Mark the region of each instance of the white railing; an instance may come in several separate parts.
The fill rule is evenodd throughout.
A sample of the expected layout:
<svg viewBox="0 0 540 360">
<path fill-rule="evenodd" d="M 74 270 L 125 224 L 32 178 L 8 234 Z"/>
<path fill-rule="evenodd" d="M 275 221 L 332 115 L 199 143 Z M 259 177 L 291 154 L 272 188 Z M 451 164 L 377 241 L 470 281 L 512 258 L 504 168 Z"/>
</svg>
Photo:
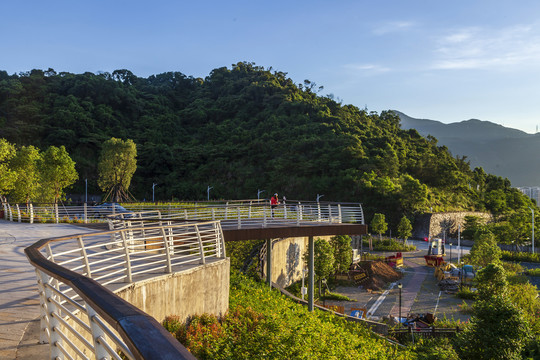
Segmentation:
<svg viewBox="0 0 540 360">
<path fill-rule="evenodd" d="M 290 226 L 299 225 L 303 223 L 357 223 L 364 224 L 364 218 L 361 204 L 337 203 L 296 202 L 273 206 L 265 204 L 230 205 L 226 206 L 219 205 L 202 207 L 198 206 L 162 210 L 158 209 L 147 211 L 119 213 L 109 216 L 111 229 L 125 227 L 117 224 L 126 222 L 128 227 L 139 226 L 144 226 L 144 220 L 193 220 L 198 221 L 221 220 L 223 227 L 240 229 L 254 227 Z"/>
<path fill-rule="evenodd" d="M 190 266 L 196 266 L 225 257 L 224 239 L 219 221 L 198 223 L 165 224 L 73 236 L 40 241 L 25 250 L 30 262 L 36 267 L 42 314 L 42 340 L 50 343 L 52 358 L 108 358 L 120 359 L 124 356 L 130 359 L 152 358 L 145 354 L 153 354 L 154 359 L 172 350 L 173 358 L 193 358 L 158 322 L 115 295 L 110 291 L 146 278 L 174 272 Z M 141 344 L 138 338 L 145 327 L 147 331 L 162 333 L 164 338 L 152 338 L 151 344 Z M 156 347 L 158 343 L 163 343 L 164 348 Z M 133 316 L 133 323 L 128 319 Z"/>
<path fill-rule="evenodd" d="M 285 221 L 289 225 L 294 219 L 298 224 L 303 221 L 337 223 L 355 223 L 364 224 L 364 218 L 361 203 L 339 203 L 323 202 L 289 201 L 285 204 L 277 205 L 274 209 L 268 202 L 253 200 L 243 200 L 218 203 L 205 203 L 151 204 L 125 204 L 121 206 L 117 204 L 106 204 L 94 206 L 70 206 L 62 204 L 53 204 L 47 205 L 19 204 L 11 205 L 7 203 L 3 203 L 4 217 L 10 221 L 29 222 L 86 222 L 103 221 L 108 215 L 120 215 L 124 213 L 137 212 L 158 211 L 164 218 L 168 217 L 178 219 L 180 215 L 185 220 L 237 220 L 240 227 L 242 222 L 247 226 L 253 219 L 260 225 L 260 220 L 273 222 L 275 226 L 280 221 Z"/>
</svg>

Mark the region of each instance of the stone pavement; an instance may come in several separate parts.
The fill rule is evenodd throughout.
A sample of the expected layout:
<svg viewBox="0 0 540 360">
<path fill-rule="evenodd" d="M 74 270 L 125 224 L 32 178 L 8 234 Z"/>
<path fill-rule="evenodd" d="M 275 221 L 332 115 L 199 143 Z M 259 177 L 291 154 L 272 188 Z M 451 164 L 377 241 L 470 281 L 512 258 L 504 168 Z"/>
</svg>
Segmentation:
<svg viewBox="0 0 540 360">
<path fill-rule="evenodd" d="M 34 269 L 29 263 L 24 253 L 24 248 L 41 239 L 92 232 L 93 230 L 69 224 L 34 224 L 10 222 L 5 220 L 0 220 L 0 360 L 27 359 L 44 359 L 49 357 L 49 350 L 48 345 L 38 345 L 39 337 L 39 321 L 34 319 L 39 318 L 39 298 L 37 292 L 37 283 Z"/>
</svg>

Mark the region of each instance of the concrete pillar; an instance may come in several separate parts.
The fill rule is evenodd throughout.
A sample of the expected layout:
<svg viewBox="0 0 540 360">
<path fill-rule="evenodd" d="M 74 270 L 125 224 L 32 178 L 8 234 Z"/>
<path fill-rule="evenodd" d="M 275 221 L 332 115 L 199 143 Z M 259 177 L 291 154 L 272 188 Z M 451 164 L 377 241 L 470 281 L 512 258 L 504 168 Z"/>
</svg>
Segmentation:
<svg viewBox="0 0 540 360">
<path fill-rule="evenodd" d="M 267 255 L 266 262 L 266 268 L 267 266 L 266 272 L 267 282 L 269 285 L 271 289 L 272 286 L 272 275 L 271 271 L 272 263 L 272 253 L 271 255 L 272 249 L 272 239 L 266 239 L 266 250 L 267 248 L 266 255 Z"/>
<path fill-rule="evenodd" d="M 309 253 L 308 264 L 308 309 L 311 313 L 314 309 L 314 240 L 313 236 L 309 236 L 309 240 L 308 249 Z"/>
</svg>

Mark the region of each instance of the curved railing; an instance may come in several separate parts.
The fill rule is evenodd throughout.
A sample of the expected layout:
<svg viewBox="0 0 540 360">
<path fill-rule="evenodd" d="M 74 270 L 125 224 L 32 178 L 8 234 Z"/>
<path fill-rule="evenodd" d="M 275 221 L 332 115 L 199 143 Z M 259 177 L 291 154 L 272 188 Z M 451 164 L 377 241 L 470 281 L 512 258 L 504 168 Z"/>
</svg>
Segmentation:
<svg viewBox="0 0 540 360">
<path fill-rule="evenodd" d="M 43 334 L 50 345 L 52 358 L 78 358 L 179 359 L 195 359 L 192 355 L 153 318 L 115 295 L 112 291 L 143 279 L 174 272 L 193 266 L 225 258 L 224 238 L 218 221 L 200 223 L 166 224 L 127 229 L 42 240 L 25 249 L 27 257 L 36 270 L 40 295 Z"/>
<path fill-rule="evenodd" d="M 299 225 L 306 222 L 312 223 L 355 223 L 364 224 L 364 218 L 362 206 L 357 203 L 288 202 L 284 204 L 280 204 L 274 207 L 268 204 L 254 203 L 227 205 L 195 206 L 178 207 L 169 209 L 163 208 L 139 211 L 134 213 L 130 212 L 119 213 L 108 216 L 109 220 L 116 221 L 125 221 L 143 226 L 145 220 L 155 219 L 164 221 L 173 220 L 194 220 L 198 221 L 221 220 L 223 227 L 239 229 L 249 227 L 290 226 Z"/>
<path fill-rule="evenodd" d="M 280 204 L 274 208 L 266 201 L 250 200 L 239 200 L 214 203 L 205 202 L 199 203 L 153 204 L 149 203 L 141 204 L 124 204 L 124 208 L 116 204 L 104 204 L 93 206 L 82 205 L 76 206 L 61 204 L 15 204 L 3 203 L 0 211 L 3 211 L 5 218 L 11 221 L 26 222 L 77 222 L 102 221 L 106 216 L 132 212 L 158 211 L 164 216 L 173 215 L 177 217 L 182 214 L 184 219 L 195 220 L 226 220 L 273 219 L 274 222 L 280 219 L 286 220 L 327 222 L 334 223 L 355 223 L 364 224 L 364 217 L 361 204 L 357 203 L 344 203 L 297 201 L 289 201 Z"/>
</svg>

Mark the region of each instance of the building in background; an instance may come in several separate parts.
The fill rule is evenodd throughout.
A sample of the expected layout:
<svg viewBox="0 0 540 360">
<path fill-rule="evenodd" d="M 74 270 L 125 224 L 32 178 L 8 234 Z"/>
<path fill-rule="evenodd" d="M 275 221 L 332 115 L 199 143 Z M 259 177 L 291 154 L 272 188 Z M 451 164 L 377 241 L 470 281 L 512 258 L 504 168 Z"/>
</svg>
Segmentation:
<svg viewBox="0 0 540 360">
<path fill-rule="evenodd" d="M 518 187 L 516 188 L 522 192 L 522 193 L 526 195 L 530 198 L 536 201 L 537 206 L 540 202 L 539 195 L 540 197 L 540 187 Z"/>
</svg>

